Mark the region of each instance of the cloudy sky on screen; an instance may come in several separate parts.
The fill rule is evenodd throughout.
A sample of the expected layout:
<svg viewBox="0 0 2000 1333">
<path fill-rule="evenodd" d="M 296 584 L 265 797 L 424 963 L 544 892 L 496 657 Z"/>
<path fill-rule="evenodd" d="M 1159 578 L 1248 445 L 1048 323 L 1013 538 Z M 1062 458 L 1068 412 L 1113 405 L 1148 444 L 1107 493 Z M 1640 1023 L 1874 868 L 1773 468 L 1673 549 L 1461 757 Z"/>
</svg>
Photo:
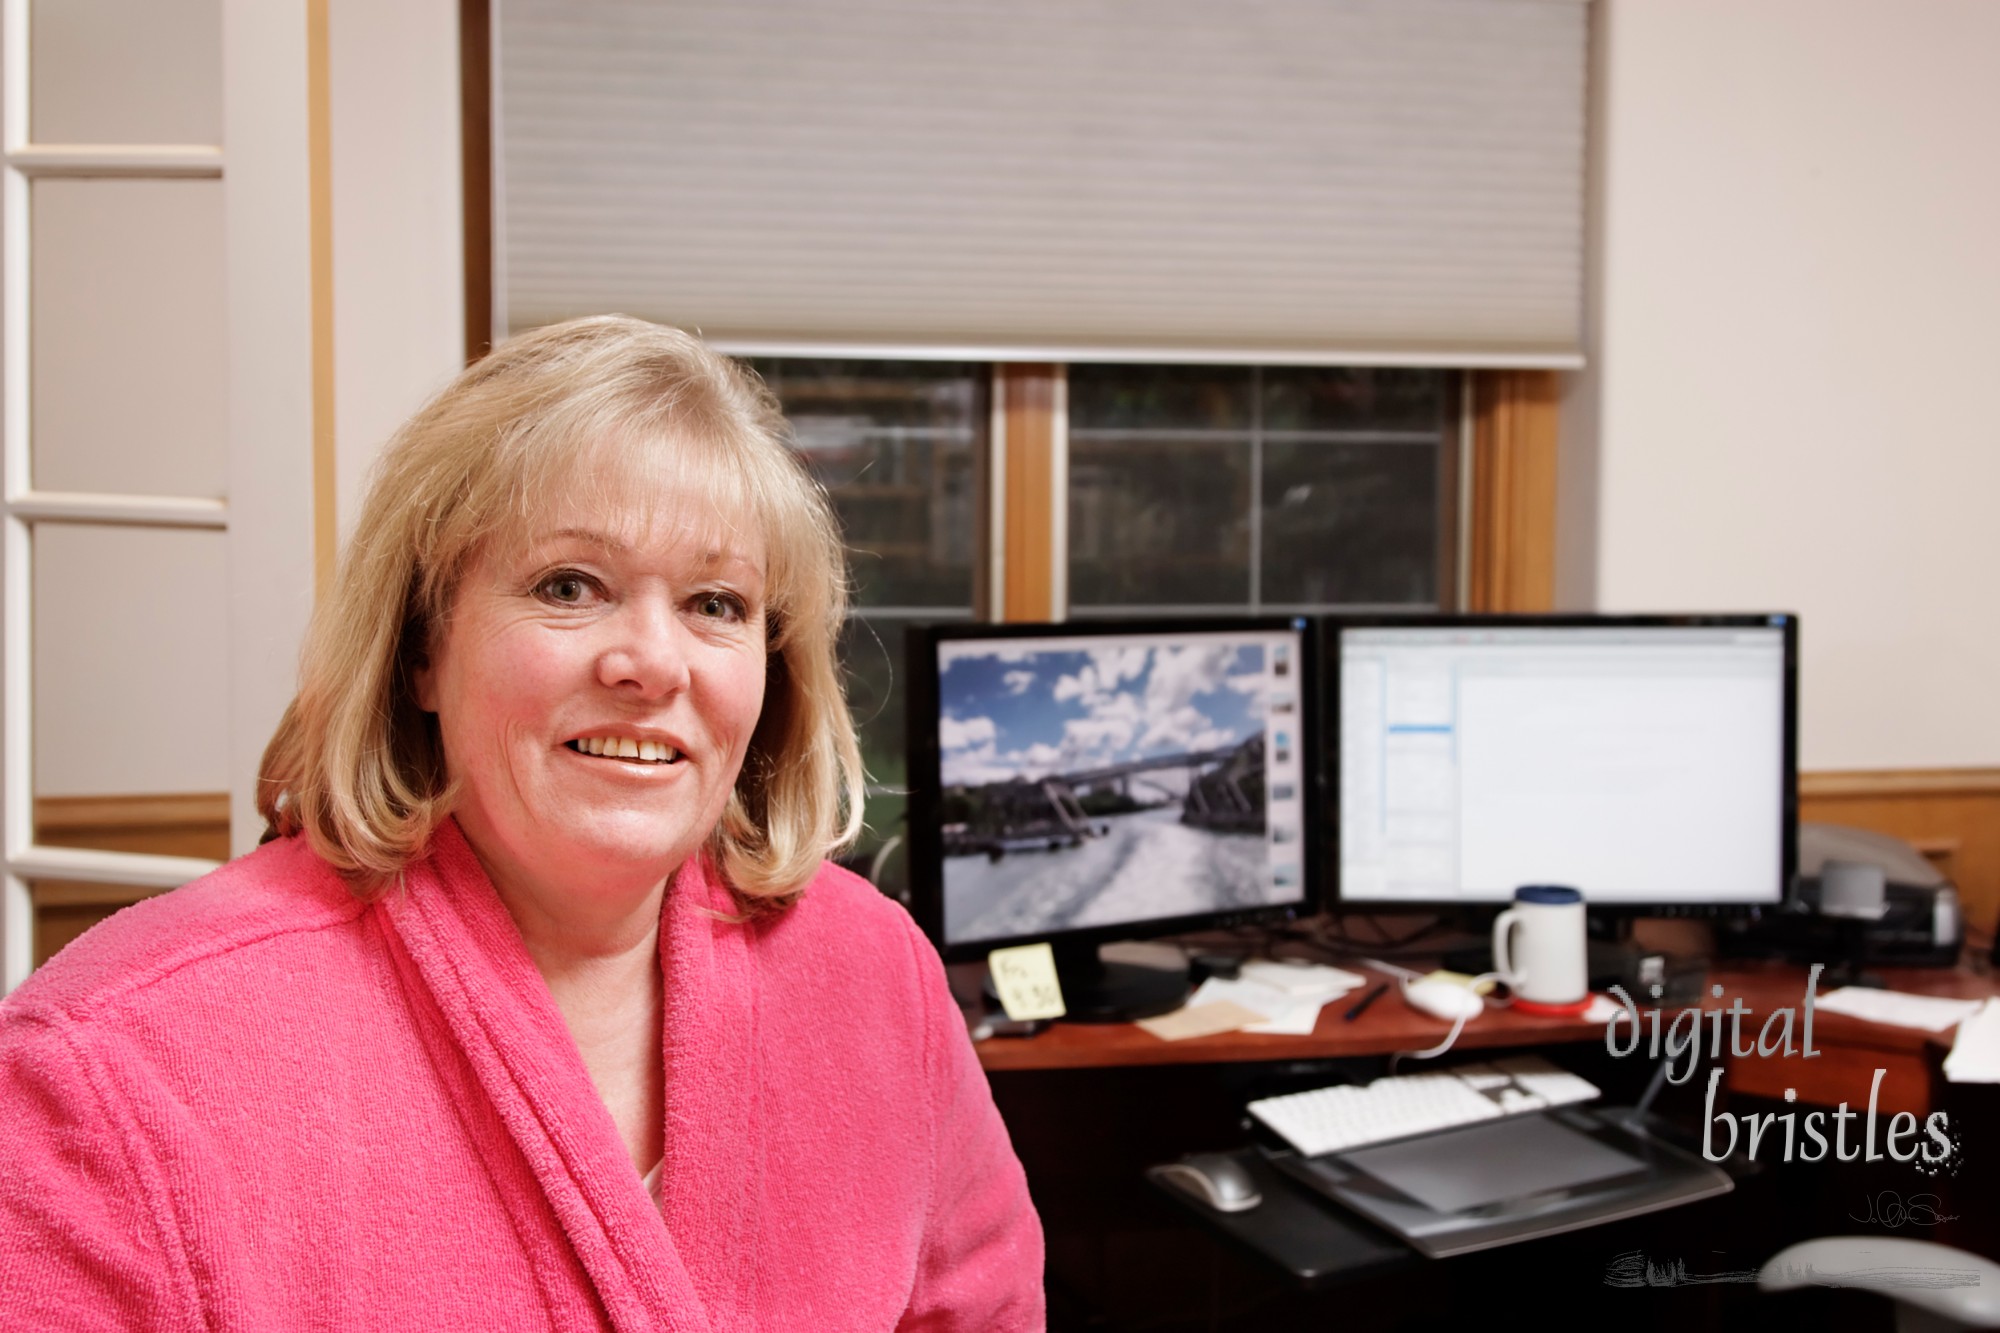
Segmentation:
<svg viewBox="0 0 2000 1333">
<path fill-rule="evenodd" d="M 1226 644 L 1112 647 L 1083 651 L 1035 651 L 999 642 L 954 644 L 940 681 L 942 776 L 945 785 L 976 785 L 1020 777 L 1034 778 L 1151 757 L 1229 746 L 1263 730 L 1266 681 L 1263 646 Z"/>
</svg>

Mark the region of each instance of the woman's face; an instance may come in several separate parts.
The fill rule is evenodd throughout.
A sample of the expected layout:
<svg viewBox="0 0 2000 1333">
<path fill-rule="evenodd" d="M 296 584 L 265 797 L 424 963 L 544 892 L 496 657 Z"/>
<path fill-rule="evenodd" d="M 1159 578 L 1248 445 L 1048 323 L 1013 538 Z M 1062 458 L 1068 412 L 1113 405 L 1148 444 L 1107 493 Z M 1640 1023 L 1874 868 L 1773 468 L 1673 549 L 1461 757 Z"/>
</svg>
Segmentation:
<svg viewBox="0 0 2000 1333">
<path fill-rule="evenodd" d="M 761 710 L 767 665 L 762 543 L 704 539 L 665 505 L 663 517 L 644 529 L 616 514 L 560 512 L 530 534 L 524 549 L 483 553 L 464 573 L 451 617 L 416 676 L 419 703 L 437 715 L 448 774 L 462 785 L 456 816 L 483 864 L 519 914 L 522 894 L 553 917 L 616 910 L 669 876 L 713 832 L 732 790 Z"/>
</svg>

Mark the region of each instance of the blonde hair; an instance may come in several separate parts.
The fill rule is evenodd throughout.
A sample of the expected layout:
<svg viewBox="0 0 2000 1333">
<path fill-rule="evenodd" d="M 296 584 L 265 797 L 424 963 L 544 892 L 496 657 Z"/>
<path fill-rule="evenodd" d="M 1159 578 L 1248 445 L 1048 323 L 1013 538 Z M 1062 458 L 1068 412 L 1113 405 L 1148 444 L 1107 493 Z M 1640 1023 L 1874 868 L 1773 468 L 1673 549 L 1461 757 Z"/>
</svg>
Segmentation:
<svg viewBox="0 0 2000 1333">
<path fill-rule="evenodd" d="M 706 850 L 745 910 L 788 902 L 810 881 L 822 858 L 852 842 L 862 823 L 862 766 L 835 656 L 848 596 L 841 540 L 828 500 L 797 459 L 775 399 L 755 376 L 686 333 L 620 316 L 602 316 L 550 326 L 508 341 L 462 373 L 398 432 L 381 458 L 333 588 L 315 607 L 302 656 L 299 689 L 263 756 L 257 796 L 267 838 L 300 834 L 365 897 L 376 895 L 424 850 L 454 802 L 434 717 L 417 706 L 413 675 L 449 614 L 464 570 L 489 543 L 519 541 L 552 503 L 591 502 L 614 514 L 677 495 L 685 508 L 710 511 L 720 529 L 746 529 L 763 541 L 769 658 L 763 708 L 737 782 Z"/>
</svg>

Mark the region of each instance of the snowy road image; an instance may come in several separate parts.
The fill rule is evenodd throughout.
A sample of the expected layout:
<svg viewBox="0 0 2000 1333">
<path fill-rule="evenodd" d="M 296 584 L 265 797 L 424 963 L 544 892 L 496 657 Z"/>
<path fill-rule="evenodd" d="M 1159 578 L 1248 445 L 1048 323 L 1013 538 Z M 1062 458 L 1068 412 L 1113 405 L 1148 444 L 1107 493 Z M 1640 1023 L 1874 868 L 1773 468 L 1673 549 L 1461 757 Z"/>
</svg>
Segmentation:
<svg viewBox="0 0 2000 1333">
<path fill-rule="evenodd" d="M 1017 937 L 1095 925 L 1111 925 L 1258 906 L 1297 898 L 1297 888 L 1274 889 L 1266 840 L 1262 835 L 1219 833 L 1182 825 L 1179 801 L 1151 811 L 1095 818 L 1092 823 L 1109 826 L 1109 833 L 1065 850 L 1010 852 L 995 863 L 982 855 L 948 857 L 943 874 L 948 937 L 961 941 Z"/>
</svg>

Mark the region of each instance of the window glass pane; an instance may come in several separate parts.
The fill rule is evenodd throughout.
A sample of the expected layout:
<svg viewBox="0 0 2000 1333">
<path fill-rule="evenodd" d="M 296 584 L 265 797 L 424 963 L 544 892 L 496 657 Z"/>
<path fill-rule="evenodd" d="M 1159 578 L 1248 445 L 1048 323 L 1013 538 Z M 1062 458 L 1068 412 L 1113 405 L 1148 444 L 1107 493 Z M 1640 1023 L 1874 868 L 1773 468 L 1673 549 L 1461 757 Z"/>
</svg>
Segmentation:
<svg viewBox="0 0 2000 1333">
<path fill-rule="evenodd" d="M 1441 371 L 1406 368 L 1286 367 L 1261 370 L 1260 599 L 1272 605 L 1436 605 L 1439 599 L 1439 507 L 1450 378 Z"/>
<path fill-rule="evenodd" d="M 776 359 L 753 362 L 782 403 L 802 454 L 833 500 L 849 549 L 858 607 L 959 608 L 969 606 L 981 509 L 975 466 L 987 424 L 985 367 L 951 363 L 903 363 Z"/>
<path fill-rule="evenodd" d="M 1264 446 L 1261 601 L 1277 605 L 1436 605 L 1438 577 L 1438 450 L 1420 445 L 1347 445 L 1329 441 L 1271 442 Z"/>
<path fill-rule="evenodd" d="M 983 528 L 984 488 L 979 473 L 988 427 L 989 368 L 978 364 L 788 359 L 752 361 L 777 396 L 794 431 L 795 441 L 813 474 L 827 487 L 845 536 L 857 597 L 840 645 L 849 706 L 856 724 L 869 785 L 865 831 L 849 862 L 894 896 L 907 895 L 907 857 L 889 842 L 907 836 L 904 820 L 906 773 L 903 679 L 906 627 L 913 622 L 969 616 Z"/>
<path fill-rule="evenodd" d="M 1069 601 L 1072 608 L 1332 608 L 1357 605 L 1436 606 L 1440 598 L 1441 518 L 1452 454 L 1448 412 L 1454 377 L 1435 370 L 1299 367 L 1271 368 L 1074 365 L 1068 370 L 1070 411 L 1068 499 Z"/>
<path fill-rule="evenodd" d="M 1435 438 L 1446 407 L 1448 376 L 1442 371 L 1408 368 L 1282 367 L 1261 370 L 1263 412 L 1262 424 L 1265 431 L 1413 431 Z"/>
<path fill-rule="evenodd" d="M 1252 476 L 1247 434 L 1217 439 L 1167 439 L 1147 435 L 1100 438 L 1072 426 L 1069 471 L 1069 599 L 1073 609 L 1093 606 L 1243 604 L 1249 596 L 1249 510 Z"/>
<path fill-rule="evenodd" d="M 1072 432 L 1145 429 L 1246 431 L 1252 426 L 1254 372 L 1248 368 L 1191 367 L 1178 365 L 1076 365 L 1068 371 L 1069 418 Z"/>
</svg>

